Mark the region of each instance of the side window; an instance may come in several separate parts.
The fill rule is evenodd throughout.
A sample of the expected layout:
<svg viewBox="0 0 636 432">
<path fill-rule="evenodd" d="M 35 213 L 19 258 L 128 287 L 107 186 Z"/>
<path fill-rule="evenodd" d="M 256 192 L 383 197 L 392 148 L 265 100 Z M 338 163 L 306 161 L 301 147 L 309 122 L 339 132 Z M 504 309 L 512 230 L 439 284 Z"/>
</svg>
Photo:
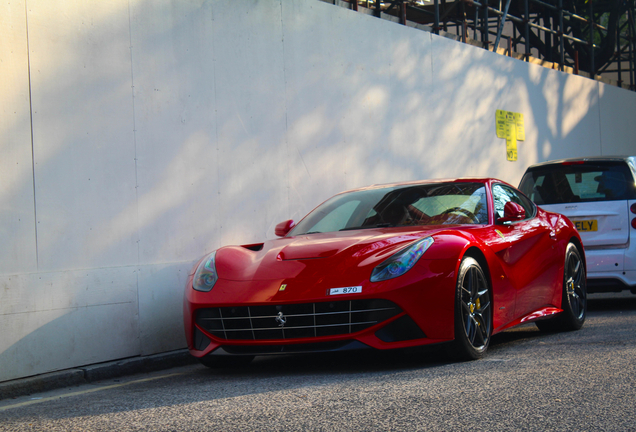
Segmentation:
<svg viewBox="0 0 636 432">
<path fill-rule="evenodd" d="M 504 207 L 506 203 L 511 201 L 520 205 L 523 207 L 526 213 L 526 219 L 532 218 L 535 214 L 535 210 L 534 206 L 527 198 L 508 186 L 499 184 L 495 184 L 492 189 L 493 193 L 493 198 L 496 218 L 501 218 L 504 214 Z"/>
<path fill-rule="evenodd" d="M 526 213 L 526 219 L 533 218 L 536 214 L 536 207 L 534 203 L 524 195 L 517 193 L 517 191 L 512 190 L 515 194 L 517 197 L 519 201 L 514 201 L 518 203 L 525 209 Z"/>
</svg>

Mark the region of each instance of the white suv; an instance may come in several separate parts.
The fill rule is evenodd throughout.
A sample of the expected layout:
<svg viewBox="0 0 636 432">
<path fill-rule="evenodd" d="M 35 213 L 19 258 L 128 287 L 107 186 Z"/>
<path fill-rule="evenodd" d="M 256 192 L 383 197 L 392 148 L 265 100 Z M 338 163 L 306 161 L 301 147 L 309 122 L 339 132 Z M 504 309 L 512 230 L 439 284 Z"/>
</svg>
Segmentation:
<svg viewBox="0 0 636 432">
<path fill-rule="evenodd" d="M 521 180 L 519 189 L 543 209 L 565 215 L 577 226 L 584 245 L 587 264 L 588 292 L 609 292 L 629 289 L 636 295 L 636 156 L 608 156 L 558 160 L 541 163 L 529 167 Z"/>
</svg>

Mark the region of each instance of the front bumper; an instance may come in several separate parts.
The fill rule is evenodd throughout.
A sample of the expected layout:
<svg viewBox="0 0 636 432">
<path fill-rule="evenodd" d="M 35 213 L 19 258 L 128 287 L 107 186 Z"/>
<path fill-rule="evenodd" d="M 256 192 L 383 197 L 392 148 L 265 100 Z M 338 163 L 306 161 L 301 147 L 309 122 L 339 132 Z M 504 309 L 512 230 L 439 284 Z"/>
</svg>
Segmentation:
<svg viewBox="0 0 636 432">
<path fill-rule="evenodd" d="M 345 280 L 339 286 L 362 286 L 362 294 L 350 294 L 331 296 L 326 294 L 333 284 L 295 280 L 253 281 L 246 282 L 222 281 L 208 293 L 197 292 L 186 286 L 184 306 L 184 320 L 188 344 L 191 354 L 196 357 L 210 355 L 259 355 L 298 352 L 315 352 L 365 348 L 386 349 L 397 349 L 451 341 L 454 336 L 455 260 L 420 260 L 419 266 L 399 278 L 376 283 Z M 374 312 L 370 309 L 385 309 L 387 304 L 395 305 L 395 310 L 387 312 Z M 287 321 L 282 327 L 276 317 Z M 279 290 L 282 284 L 288 287 L 283 291 Z"/>
</svg>

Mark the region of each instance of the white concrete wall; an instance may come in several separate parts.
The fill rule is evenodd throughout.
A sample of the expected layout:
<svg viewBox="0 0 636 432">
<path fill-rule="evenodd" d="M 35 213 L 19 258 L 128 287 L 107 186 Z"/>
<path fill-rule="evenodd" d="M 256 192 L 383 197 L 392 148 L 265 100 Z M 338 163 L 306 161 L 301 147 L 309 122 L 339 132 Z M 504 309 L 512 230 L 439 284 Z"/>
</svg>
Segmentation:
<svg viewBox="0 0 636 432">
<path fill-rule="evenodd" d="M 204 253 L 225 244 L 254 242 L 273 237 L 273 225 L 290 217 L 297 219 L 335 192 L 367 184 L 403 180 L 474 175 L 495 176 L 516 184 L 528 164 L 553 158 L 634 152 L 636 94 L 585 79 L 532 65 L 315 0 L 189 1 L 116 0 L 105 2 L 14 0 L 0 3 L 0 355 L 0 381 L 129 356 L 146 355 L 184 347 L 181 310 L 183 286 L 192 263 Z M 526 140 L 519 143 L 519 161 L 506 162 L 505 141 L 495 136 L 495 112 L 499 108 L 525 115 Z"/>
</svg>

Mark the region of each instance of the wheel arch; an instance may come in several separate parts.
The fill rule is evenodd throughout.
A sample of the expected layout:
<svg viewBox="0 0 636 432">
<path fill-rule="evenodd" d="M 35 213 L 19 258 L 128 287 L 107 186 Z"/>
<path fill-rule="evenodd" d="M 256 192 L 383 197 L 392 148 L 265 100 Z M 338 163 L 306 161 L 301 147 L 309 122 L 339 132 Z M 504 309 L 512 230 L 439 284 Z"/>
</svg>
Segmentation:
<svg viewBox="0 0 636 432">
<path fill-rule="evenodd" d="M 483 253 L 479 248 L 475 246 L 470 246 L 464 253 L 462 259 L 467 256 L 474 258 L 478 262 L 485 274 L 489 284 L 489 288 L 492 292 L 493 283 L 491 274 L 487 259 Z M 492 302 L 492 295 L 491 300 Z"/>
<path fill-rule="evenodd" d="M 573 243 L 575 245 L 578 250 L 582 260 L 584 264 L 584 267 L 587 275 L 587 266 L 585 253 L 584 248 L 580 239 L 576 236 L 573 236 L 569 239 L 569 243 Z"/>
<path fill-rule="evenodd" d="M 475 246 L 470 246 L 465 252 L 462 258 L 467 256 L 471 257 L 477 261 L 485 275 L 488 284 L 488 288 L 490 292 L 490 297 L 491 307 L 490 309 L 492 325 L 493 325 L 492 330 L 494 334 L 495 328 L 494 329 L 495 313 L 495 296 L 493 290 L 493 281 L 490 268 L 488 264 L 488 261 L 482 250 Z"/>
</svg>

